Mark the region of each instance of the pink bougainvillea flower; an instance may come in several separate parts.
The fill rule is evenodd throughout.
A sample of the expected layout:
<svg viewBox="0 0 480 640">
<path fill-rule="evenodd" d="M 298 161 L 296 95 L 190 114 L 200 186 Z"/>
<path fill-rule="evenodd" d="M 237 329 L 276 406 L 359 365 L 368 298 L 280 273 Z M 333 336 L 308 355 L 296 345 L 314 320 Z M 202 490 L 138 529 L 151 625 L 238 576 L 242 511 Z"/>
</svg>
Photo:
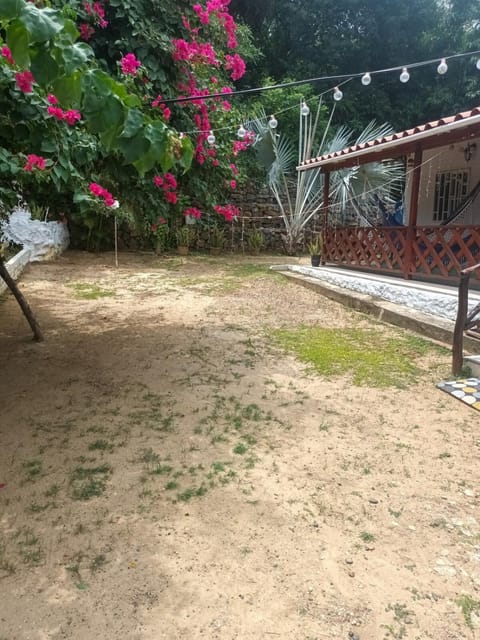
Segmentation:
<svg viewBox="0 0 480 640">
<path fill-rule="evenodd" d="M 227 54 L 225 57 L 226 61 L 225 68 L 231 71 L 230 77 L 235 81 L 241 78 L 245 74 L 246 68 L 245 62 L 243 60 L 238 54 L 231 55 Z"/>
<path fill-rule="evenodd" d="M 59 102 L 55 95 L 51 94 L 48 94 L 47 96 L 47 100 L 50 105 L 58 105 L 59 103 Z"/>
<path fill-rule="evenodd" d="M 227 222 L 232 222 L 233 218 L 238 216 L 240 212 L 236 206 L 232 205 L 215 205 L 213 208 L 218 214 L 223 216 Z"/>
<path fill-rule="evenodd" d="M 229 184 L 230 184 L 230 188 L 233 190 L 235 190 L 237 186 L 237 184 L 236 180 L 231 180 Z"/>
<path fill-rule="evenodd" d="M 92 194 L 98 197 L 102 197 L 106 206 L 116 208 L 116 204 L 117 202 L 109 191 L 97 183 L 92 182 L 89 186 L 89 189 Z"/>
<path fill-rule="evenodd" d="M 89 41 L 94 34 L 95 30 L 90 24 L 86 23 L 81 23 L 79 26 L 80 38 L 85 41 Z"/>
<path fill-rule="evenodd" d="M 35 81 L 33 75 L 30 71 L 25 71 L 21 72 L 17 72 L 15 75 L 16 84 L 19 90 L 25 93 L 31 93 L 33 90 L 32 86 Z"/>
<path fill-rule="evenodd" d="M 139 67 L 141 66 L 141 62 L 137 59 L 133 53 L 128 53 L 121 59 L 121 63 L 122 73 L 125 75 L 136 75 Z"/>
<path fill-rule="evenodd" d="M 59 120 L 63 120 L 64 118 L 64 114 L 63 110 L 59 107 L 53 106 L 48 106 L 47 109 L 48 114 L 54 117 Z"/>
<path fill-rule="evenodd" d="M 155 186 L 160 187 L 162 187 L 164 183 L 164 181 L 162 177 L 158 175 L 155 175 L 153 181 L 154 179 L 154 182 Z"/>
<path fill-rule="evenodd" d="M 177 194 L 174 192 L 169 191 L 165 191 L 164 195 L 167 202 L 174 205 L 177 203 L 178 199 Z"/>
<path fill-rule="evenodd" d="M 238 169 L 234 163 L 232 163 L 229 165 L 234 175 L 238 175 L 239 172 Z"/>
<path fill-rule="evenodd" d="M 230 111 L 232 107 L 231 106 L 230 102 L 227 101 L 227 100 L 223 100 L 225 101 L 222 101 L 222 106 L 224 111 Z"/>
<path fill-rule="evenodd" d="M 173 190 L 177 188 L 177 181 L 173 174 L 169 173 L 166 173 L 164 177 L 165 185 L 171 189 L 173 189 Z"/>
<path fill-rule="evenodd" d="M 38 156 L 34 154 L 29 154 L 27 157 L 27 161 L 24 167 L 24 170 L 29 172 L 36 168 L 43 171 L 46 167 L 46 161 L 42 156 Z"/>
<path fill-rule="evenodd" d="M 196 219 L 200 219 L 201 217 L 201 211 L 196 207 L 188 207 L 183 211 L 183 215 L 186 216 L 190 216 Z"/>
<path fill-rule="evenodd" d="M 1 56 L 5 58 L 8 63 L 12 65 L 14 64 L 14 60 L 12 56 L 11 51 L 8 46 L 2 46 L 0 52 Z"/>
<path fill-rule="evenodd" d="M 63 115 L 64 119 L 69 125 L 73 126 L 76 122 L 81 120 L 81 115 L 79 111 L 77 110 L 67 110 Z"/>
</svg>

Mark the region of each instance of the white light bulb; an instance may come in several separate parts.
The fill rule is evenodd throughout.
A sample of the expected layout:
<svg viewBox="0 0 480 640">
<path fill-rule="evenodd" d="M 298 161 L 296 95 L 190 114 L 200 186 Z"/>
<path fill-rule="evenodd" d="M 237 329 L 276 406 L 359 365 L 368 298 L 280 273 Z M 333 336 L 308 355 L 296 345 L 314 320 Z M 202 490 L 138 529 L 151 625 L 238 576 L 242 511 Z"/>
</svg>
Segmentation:
<svg viewBox="0 0 480 640">
<path fill-rule="evenodd" d="M 361 81 L 362 85 L 367 86 L 371 83 L 371 76 L 369 72 L 367 72 L 362 76 Z"/>
<path fill-rule="evenodd" d="M 237 135 L 239 139 L 243 139 L 245 137 L 246 133 L 246 131 L 242 124 L 237 131 Z"/>
<path fill-rule="evenodd" d="M 410 77 L 410 75 L 406 67 L 404 67 L 400 75 L 400 82 L 405 83 L 406 83 L 409 81 Z"/>
<path fill-rule="evenodd" d="M 215 144 L 216 139 L 214 133 L 213 135 L 213 131 L 210 131 L 209 136 L 208 134 L 207 140 L 208 144 L 212 146 Z"/>
<path fill-rule="evenodd" d="M 278 121 L 276 120 L 274 115 L 271 115 L 270 118 L 269 123 L 268 123 L 270 128 L 275 130 L 278 125 Z"/>
<path fill-rule="evenodd" d="M 479 71 L 480 69 L 480 58 L 479 58 L 476 63 L 476 67 Z"/>
<path fill-rule="evenodd" d="M 343 92 L 338 88 L 340 87 L 336 87 L 334 88 L 333 99 L 336 101 L 340 101 L 343 97 Z"/>
<path fill-rule="evenodd" d="M 309 115 L 310 111 L 310 109 L 306 103 L 305 101 L 302 102 L 301 111 L 301 115 L 305 117 Z"/>
<path fill-rule="evenodd" d="M 437 68 L 437 72 L 441 75 L 443 75 L 447 72 L 448 68 L 448 66 L 444 57 L 440 62 Z"/>
</svg>

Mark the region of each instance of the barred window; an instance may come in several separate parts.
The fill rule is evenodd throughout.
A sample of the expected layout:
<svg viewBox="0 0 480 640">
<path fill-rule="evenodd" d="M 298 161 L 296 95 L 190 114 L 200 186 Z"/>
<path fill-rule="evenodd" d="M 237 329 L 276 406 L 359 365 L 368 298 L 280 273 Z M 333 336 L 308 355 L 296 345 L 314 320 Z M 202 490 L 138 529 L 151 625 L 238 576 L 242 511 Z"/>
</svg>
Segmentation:
<svg viewBox="0 0 480 640">
<path fill-rule="evenodd" d="M 468 193 L 469 175 L 469 171 L 444 171 L 436 174 L 435 185 L 435 192 L 433 214 L 433 221 L 444 221 L 455 211 L 466 197 Z"/>
</svg>

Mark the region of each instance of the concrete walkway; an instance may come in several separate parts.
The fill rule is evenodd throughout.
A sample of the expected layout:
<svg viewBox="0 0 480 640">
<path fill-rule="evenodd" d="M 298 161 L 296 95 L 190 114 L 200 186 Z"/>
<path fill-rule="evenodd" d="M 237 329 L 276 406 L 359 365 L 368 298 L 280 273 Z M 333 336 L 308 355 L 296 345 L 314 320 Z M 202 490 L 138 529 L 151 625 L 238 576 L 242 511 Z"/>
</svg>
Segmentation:
<svg viewBox="0 0 480 640">
<path fill-rule="evenodd" d="M 381 275 L 369 274 L 326 266 L 317 268 L 299 264 L 272 265 L 271 270 L 278 271 L 287 277 L 330 298 L 363 312 L 371 314 L 378 319 L 403 327 L 430 338 L 451 346 L 458 301 L 458 291 L 456 287 L 411 281 Z M 480 353 L 480 342 L 465 336 L 464 345 L 465 351 L 472 354 Z M 480 303 L 480 292 L 469 292 L 469 309 Z"/>
</svg>

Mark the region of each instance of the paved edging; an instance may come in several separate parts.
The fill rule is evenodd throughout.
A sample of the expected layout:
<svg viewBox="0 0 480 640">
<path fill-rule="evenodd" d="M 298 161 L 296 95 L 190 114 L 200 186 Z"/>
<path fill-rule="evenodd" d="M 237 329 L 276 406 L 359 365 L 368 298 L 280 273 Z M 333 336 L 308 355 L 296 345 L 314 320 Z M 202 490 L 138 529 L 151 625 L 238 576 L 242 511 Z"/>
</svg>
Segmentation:
<svg viewBox="0 0 480 640">
<path fill-rule="evenodd" d="M 273 269 L 298 284 L 317 292 L 346 306 L 371 315 L 377 319 L 412 331 L 430 339 L 441 342 L 449 346 L 452 346 L 454 323 L 448 320 L 433 316 L 362 293 L 350 290 L 303 275 L 299 275 L 290 271 L 275 267 Z M 478 352 L 478 342 L 465 336 L 464 341 L 464 349 L 471 353 Z"/>
<path fill-rule="evenodd" d="M 31 253 L 30 249 L 24 248 L 18 253 L 14 256 L 6 263 L 6 267 L 9 273 L 14 280 L 18 279 L 21 274 L 29 262 Z M 6 284 L 0 277 L 0 295 L 8 288 Z"/>
</svg>

